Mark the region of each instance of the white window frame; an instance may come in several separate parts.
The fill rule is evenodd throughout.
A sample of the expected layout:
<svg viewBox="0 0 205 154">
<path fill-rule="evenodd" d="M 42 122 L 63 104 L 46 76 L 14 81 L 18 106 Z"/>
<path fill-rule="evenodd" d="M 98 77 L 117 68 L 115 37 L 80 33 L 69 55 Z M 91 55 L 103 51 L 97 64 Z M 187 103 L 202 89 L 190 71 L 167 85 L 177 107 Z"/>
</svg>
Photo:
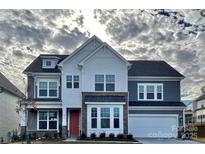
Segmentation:
<svg viewBox="0 0 205 154">
<path fill-rule="evenodd" d="M 65 79 L 66 85 L 65 83 L 66 89 L 79 89 L 80 87 L 80 78 L 79 74 L 66 74 Z M 71 76 L 72 78 L 71 85 L 73 86 L 71 88 L 67 88 L 67 84 L 68 80 L 67 82 L 67 76 Z M 78 88 L 74 88 L 74 82 L 77 82 L 75 81 L 74 80 L 74 76 L 78 76 L 79 81 L 78 79 L 79 87 Z M 69 80 L 69 82 L 70 82 L 70 81 Z"/>
<path fill-rule="evenodd" d="M 164 96 L 163 83 L 138 83 L 137 88 L 138 88 L 137 92 L 138 100 L 143 101 L 163 101 L 164 100 Z M 147 86 L 154 86 L 154 99 L 147 99 Z M 162 90 L 162 98 L 161 99 L 157 99 L 157 86 L 161 86 Z M 144 99 L 140 99 L 140 97 L 139 86 L 143 86 L 144 88 L 144 93 L 143 91 L 144 95 Z"/>
<path fill-rule="evenodd" d="M 47 68 L 51 69 L 55 68 L 55 61 L 52 59 L 43 59 L 43 68 Z M 49 66 L 46 65 L 47 61 L 50 61 L 51 63 L 51 65 Z"/>
<path fill-rule="evenodd" d="M 96 131 L 103 130 L 107 131 L 112 130 L 123 130 L 123 105 L 115 104 L 117 105 L 88 105 L 88 109 L 87 116 L 88 121 L 87 126 L 88 130 Z M 101 108 L 110 108 L 110 128 L 101 128 Z M 93 108 L 97 108 L 97 128 L 92 128 L 91 126 L 92 122 L 91 109 Z M 119 108 L 119 128 L 114 128 L 114 108 Z"/>
<path fill-rule="evenodd" d="M 59 96 L 59 88 L 60 84 L 59 86 L 59 80 L 57 79 L 38 79 L 37 84 L 37 98 L 58 98 Z M 57 82 L 57 96 L 49 96 L 49 82 Z M 40 96 L 39 93 L 39 89 L 40 91 L 39 86 L 40 82 L 47 82 L 47 96 Z"/>
<path fill-rule="evenodd" d="M 59 111 L 57 110 L 38 110 L 37 113 L 37 131 L 59 131 Z M 47 121 L 46 119 L 47 123 L 47 129 L 39 129 L 39 112 L 47 112 Z M 57 112 L 57 129 L 49 129 L 49 120 L 50 122 L 49 117 L 49 112 Z"/>
<path fill-rule="evenodd" d="M 114 74 L 100 74 L 99 72 L 99 74 L 95 74 L 94 79 L 94 88 L 95 92 L 115 92 L 116 90 L 116 75 Z M 97 75 L 103 75 L 104 77 L 103 86 L 104 84 L 104 90 L 102 91 L 96 91 L 95 88 L 95 84 L 98 83 L 103 83 L 101 82 L 96 82 L 95 80 L 95 76 Z M 108 75 L 113 75 L 114 77 L 114 82 L 108 82 L 108 84 L 111 83 L 115 84 L 114 85 L 114 91 L 108 91 L 106 90 L 106 86 L 107 82 L 106 81 L 106 76 Z"/>
</svg>

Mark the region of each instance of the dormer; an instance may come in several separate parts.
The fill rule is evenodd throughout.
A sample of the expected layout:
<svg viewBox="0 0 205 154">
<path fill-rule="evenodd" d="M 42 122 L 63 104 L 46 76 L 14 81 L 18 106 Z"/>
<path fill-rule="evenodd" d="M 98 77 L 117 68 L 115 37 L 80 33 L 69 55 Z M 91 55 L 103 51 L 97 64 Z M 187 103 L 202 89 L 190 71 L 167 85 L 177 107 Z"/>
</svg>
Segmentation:
<svg viewBox="0 0 205 154">
<path fill-rule="evenodd" d="M 55 69 L 56 66 L 60 58 L 55 56 L 41 56 L 42 60 L 42 68 L 45 69 Z"/>
</svg>

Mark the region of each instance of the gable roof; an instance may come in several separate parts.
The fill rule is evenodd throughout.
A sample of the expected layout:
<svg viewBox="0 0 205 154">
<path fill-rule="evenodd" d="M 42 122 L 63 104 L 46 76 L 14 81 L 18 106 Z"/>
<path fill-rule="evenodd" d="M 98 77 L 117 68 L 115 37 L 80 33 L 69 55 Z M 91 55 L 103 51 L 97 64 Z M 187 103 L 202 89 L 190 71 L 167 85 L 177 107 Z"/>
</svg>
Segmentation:
<svg viewBox="0 0 205 154">
<path fill-rule="evenodd" d="M 202 95 L 195 99 L 195 101 L 205 100 L 205 94 L 202 94 Z"/>
<path fill-rule="evenodd" d="M 129 61 L 132 65 L 128 72 L 128 76 L 140 76 L 157 77 L 178 77 L 183 78 L 185 77 L 181 74 L 167 63 L 164 61 L 159 61 L 141 60 L 136 60 L 134 61 Z"/>
<path fill-rule="evenodd" d="M 59 63 L 67 57 L 70 55 L 62 55 L 46 54 L 41 54 L 22 72 L 25 73 L 30 73 L 28 72 L 37 73 L 59 73 L 61 72 L 59 68 L 58 67 L 57 65 L 55 68 L 56 69 L 50 69 L 42 68 L 42 59 L 46 57 L 51 57 L 49 58 L 54 57 L 59 58 L 58 64 Z"/>
<path fill-rule="evenodd" d="M 13 85 L 0 71 L 0 87 L 14 95 L 21 98 L 23 98 L 26 96 L 17 88 L 15 88 L 17 87 Z"/>
<path fill-rule="evenodd" d="M 93 56 L 103 48 L 106 47 L 109 49 L 110 49 L 110 52 L 111 50 L 114 55 L 115 55 L 121 60 L 127 64 L 127 66 L 128 66 L 132 65 L 121 55 L 119 53 L 106 43 L 103 43 L 103 44 L 89 55 L 83 59 L 82 58 L 81 62 L 78 64 L 82 66 L 85 62 Z"/>
<path fill-rule="evenodd" d="M 66 58 L 57 65 L 62 66 L 64 62 L 65 62 L 70 59 L 79 52 L 81 52 L 79 51 L 91 42 L 91 41 L 96 40 L 101 43 L 103 43 L 103 41 L 96 36 L 95 35 L 90 38 L 78 48 L 73 52 L 71 53 L 69 57 Z"/>
</svg>

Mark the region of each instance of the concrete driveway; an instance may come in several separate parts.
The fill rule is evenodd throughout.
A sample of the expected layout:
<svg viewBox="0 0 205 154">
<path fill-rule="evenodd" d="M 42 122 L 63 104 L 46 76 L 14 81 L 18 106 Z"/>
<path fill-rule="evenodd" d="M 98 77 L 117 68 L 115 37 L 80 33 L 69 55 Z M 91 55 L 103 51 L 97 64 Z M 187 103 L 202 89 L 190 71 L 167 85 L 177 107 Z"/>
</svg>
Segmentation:
<svg viewBox="0 0 205 154">
<path fill-rule="evenodd" d="M 138 141 L 144 144 L 201 144 L 201 143 L 194 141 L 188 140 L 172 139 L 162 138 L 164 139 L 154 138 L 137 138 Z"/>
</svg>

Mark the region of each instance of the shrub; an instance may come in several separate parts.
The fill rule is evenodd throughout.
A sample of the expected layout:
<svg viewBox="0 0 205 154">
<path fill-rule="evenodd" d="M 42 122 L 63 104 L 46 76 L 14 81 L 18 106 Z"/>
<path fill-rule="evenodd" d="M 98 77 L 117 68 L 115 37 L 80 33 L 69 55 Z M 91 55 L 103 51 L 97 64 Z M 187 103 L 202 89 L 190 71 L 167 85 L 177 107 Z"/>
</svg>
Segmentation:
<svg viewBox="0 0 205 154">
<path fill-rule="evenodd" d="M 31 135 L 31 139 L 37 139 L 37 135 L 38 134 L 34 133 Z"/>
<path fill-rule="evenodd" d="M 132 134 L 128 134 L 127 137 L 127 139 L 132 140 L 133 140 L 133 135 Z"/>
<path fill-rule="evenodd" d="M 87 138 L 87 136 L 83 131 L 80 136 L 81 139 L 83 139 Z"/>
<path fill-rule="evenodd" d="M 54 133 L 54 139 L 57 139 L 58 137 L 58 133 Z"/>
<path fill-rule="evenodd" d="M 3 137 L 0 138 L 1 139 L 0 142 L 1 143 L 5 142 L 4 141 Z"/>
<path fill-rule="evenodd" d="M 49 134 L 47 133 L 45 133 L 43 137 L 45 137 L 47 140 L 49 138 Z"/>
<path fill-rule="evenodd" d="M 114 139 L 115 138 L 115 134 L 111 133 L 109 134 L 109 138 Z"/>
<path fill-rule="evenodd" d="M 117 139 L 123 139 L 124 135 L 122 134 L 118 134 L 117 137 Z"/>
<path fill-rule="evenodd" d="M 96 134 L 94 133 L 93 132 L 90 136 L 91 139 L 95 139 L 96 138 Z"/>
<path fill-rule="evenodd" d="M 105 138 L 106 136 L 106 134 L 104 133 L 100 133 L 99 138 Z"/>
</svg>

